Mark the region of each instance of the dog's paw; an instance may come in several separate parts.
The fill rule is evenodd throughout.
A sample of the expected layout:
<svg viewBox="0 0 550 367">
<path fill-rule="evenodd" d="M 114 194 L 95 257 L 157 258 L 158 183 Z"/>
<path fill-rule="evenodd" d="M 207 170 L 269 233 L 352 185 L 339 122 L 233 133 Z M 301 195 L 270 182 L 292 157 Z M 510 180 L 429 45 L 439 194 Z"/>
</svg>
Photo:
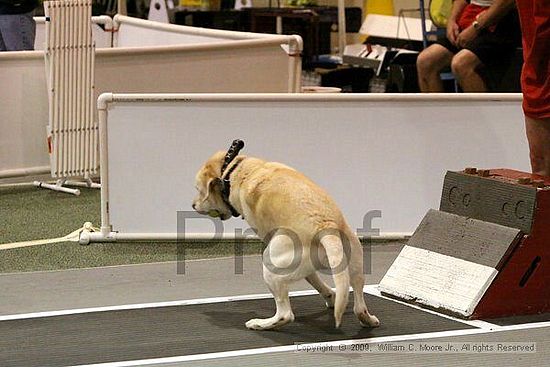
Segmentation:
<svg viewBox="0 0 550 367">
<path fill-rule="evenodd" d="M 334 305 L 336 294 L 335 296 L 335 292 L 333 292 L 323 297 L 325 301 L 326 307 L 329 309 L 334 309 Z"/>
<path fill-rule="evenodd" d="M 276 315 L 276 316 L 270 318 L 264 319 L 252 319 L 246 322 L 245 325 L 248 329 L 257 330 L 266 330 L 275 329 L 294 321 L 294 313 L 289 313 L 282 317 Z"/>
<path fill-rule="evenodd" d="M 265 329 L 265 325 L 262 324 L 265 322 L 265 321 L 261 319 L 249 319 L 245 324 L 245 325 L 248 329 L 255 330 L 263 330 Z"/>
<path fill-rule="evenodd" d="M 363 327 L 372 327 L 372 328 L 381 326 L 380 325 L 380 322 L 378 318 L 376 316 L 372 315 L 369 315 L 364 318 L 362 318 L 361 317 L 360 322 Z"/>
</svg>

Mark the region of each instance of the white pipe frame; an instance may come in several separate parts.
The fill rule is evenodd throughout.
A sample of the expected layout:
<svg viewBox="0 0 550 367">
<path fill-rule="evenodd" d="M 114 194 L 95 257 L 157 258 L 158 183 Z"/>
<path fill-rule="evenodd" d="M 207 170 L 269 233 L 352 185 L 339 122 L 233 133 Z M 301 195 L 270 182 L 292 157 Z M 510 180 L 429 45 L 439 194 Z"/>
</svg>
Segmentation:
<svg viewBox="0 0 550 367">
<path fill-rule="evenodd" d="M 109 16 L 105 15 L 102 15 L 98 16 L 93 16 L 91 17 L 92 23 L 99 25 L 103 25 L 105 30 L 108 31 L 112 31 L 114 27 L 113 23 L 113 19 Z M 46 21 L 46 16 L 35 16 L 33 18 L 37 24 L 44 24 Z"/>
<path fill-rule="evenodd" d="M 112 94 L 106 94 L 104 93 L 99 96 L 97 104 L 99 125 L 100 164 L 100 177 L 102 177 L 102 185 L 100 194 L 101 200 L 101 222 L 100 233 L 103 238 L 108 238 L 112 231 L 112 227 L 110 223 L 109 206 L 109 186 L 108 147 L 107 139 L 108 139 L 107 127 L 108 115 L 108 103 L 112 101 Z"/>
<path fill-rule="evenodd" d="M 98 97 L 97 106 L 99 113 L 100 161 L 100 171 L 102 179 L 101 192 L 101 228 L 100 232 L 83 231 L 80 238 L 80 244 L 88 244 L 92 242 L 141 241 L 172 241 L 183 240 L 177 233 L 119 233 L 114 231 L 110 222 L 109 199 L 108 124 L 108 114 L 109 106 L 116 103 L 139 102 L 149 102 L 154 103 L 184 101 L 229 101 L 238 102 L 254 100 L 268 103 L 276 101 L 291 101 L 298 98 L 302 101 L 333 101 L 337 99 L 343 101 L 363 101 L 367 98 L 371 101 L 392 101 L 397 102 L 430 100 L 434 102 L 485 101 L 516 101 L 521 98 L 521 94 L 515 93 L 496 93 L 480 94 L 472 93 L 454 94 L 436 93 L 427 95 L 423 94 L 337 94 L 333 95 L 325 94 L 300 94 L 299 96 L 290 94 L 150 94 L 122 94 L 104 93 Z M 368 239 L 375 240 L 406 240 L 412 233 L 385 232 L 377 236 L 369 236 Z M 192 240 L 197 241 L 214 239 L 210 233 L 190 233 L 185 235 L 185 240 Z M 253 240 L 258 238 L 249 236 L 241 237 L 230 234 L 224 234 L 215 239 L 226 240 L 230 239 Z"/>
<path fill-rule="evenodd" d="M 50 173 L 50 166 L 41 166 L 37 167 L 23 168 L 18 169 L 4 170 L 0 172 L 0 179 L 14 178 L 17 177 L 37 175 L 41 175 Z"/>
<path fill-rule="evenodd" d="M 32 184 L 36 187 L 41 188 L 45 188 L 54 191 L 62 192 L 78 196 L 80 195 L 80 190 L 76 189 L 72 189 L 64 186 L 63 185 L 67 183 L 67 181 L 63 179 L 58 179 L 55 184 L 51 184 L 43 182 L 38 181 L 34 181 Z"/>
</svg>

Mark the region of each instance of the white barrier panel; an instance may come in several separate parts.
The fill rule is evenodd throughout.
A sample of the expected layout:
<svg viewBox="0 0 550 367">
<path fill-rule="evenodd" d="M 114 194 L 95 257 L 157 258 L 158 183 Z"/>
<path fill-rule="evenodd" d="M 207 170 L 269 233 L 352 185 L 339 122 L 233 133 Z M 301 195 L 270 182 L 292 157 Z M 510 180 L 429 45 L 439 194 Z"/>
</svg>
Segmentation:
<svg viewBox="0 0 550 367">
<path fill-rule="evenodd" d="M 340 94 L 250 95 L 116 95 L 106 94 L 100 97 L 100 131 L 102 143 L 102 236 L 92 234 L 92 240 L 151 238 L 174 238 L 177 230 L 176 212 L 180 210 L 189 211 L 195 194 L 194 177 L 201 164 L 216 151 L 226 149 L 235 138 L 242 138 L 246 144 L 243 154 L 260 157 L 294 166 L 326 189 L 340 205 L 353 229 L 363 228 L 363 218 L 370 210 L 381 210 L 382 218 L 373 221 L 373 226 L 384 232 L 410 232 L 414 230 L 427 210 L 438 207 L 442 181 L 446 170 L 459 170 L 467 166 L 512 168 L 529 171 L 528 152 L 524 131 L 520 94 L 456 94 L 450 95 Z M 215 226 L 207 219 L 195 219 L 187 223 L 186 234 L 211 234 Z M 236 228 L 247 229 L 247 224 L 238 218 L 224 222 L 225 235 L 231 236 Z"/>
<path fill-rule="evenodd" d="M 31 171 L 37 174 L 50 172 L 48 150 L 46 139 L 46 128 L 48 121 L 48 100 L 45 76 L 45 70 L 44 53 L 40 51 L 20 51 L 16 52 L 0 52 L 0 78 L 2 86 L 0 90 L 0 178 L 5 177 L 24 175 Z"/>
<path fill-rule="evenodd" d="M 102 15 L 104 16 L 92 16 L 92 36 L 95 42 L 97 48 L 111 47 L 112 43 L 112 32 L 109 31 L 113 29 L 113 20 L 108 16 Z M 45 29 L 46 17 L 34 17 L 36 24 L 36 29 L 35 42 L 34 44 L 35 50 L 43 50 L 45 42 Z"/>
<path fill-rule="evenodd" d="M 281 44 L 288 43 L 293 41 L 293 36 L 285 36 L 269 34 L 231 31 L 220 30 L 169 24 L 135 18 L 117 14 L 114 18 L 114 25 L 117 30 L 113 44 L 116 47 L 137 47 L 166 45 L 201 44 L 232 40 L 261 39 L 281 40 Z"/>
<path fill-rule="evenodd" d="M 213 93 L 232 92 L 274 92 L 278 93 L 299 91 L 301 64 L 299 55 L 302 47 L 300 38 L 295 36 L 267 37 L 259 34 L 257 39 L 250 39 L 248 32 L 241 40 L 228 40 L 194 45 L 106 48 L 96 50 L 95 98 L 104 91 L 142 93 L 146 92 L 181 93 L 209 92 Z M 49 163 L 45 132 L 48 119 L 48 104 L 43 51 L 0 52 L 0 79 L 7 88 L 0 88 L 0 162 L 0 178 L 24 175 L 30 172 L 37 173 L 49 173 Z M 296 53 L 290 55 L 281 49 L 281 44 L 285 44 Z"/>
<path fill-rule="evenodd" d="M 209 93 L 248 92 L 252 93 L 271 92 L 288 92 L 296 82 L 289 77 L 288 55 L 277 50 L 278 42 L 267 44 L 262 40 L 245 40 L 203 45 L 175 46 L 158 46 L 154 48 L 119 48 L 98 50 L 96 58 L 96 85 L 103 91 L 108 91 L 138 93 L 149 92 L 177 93 L 183 91 L 191 93 Z"/>
<path fill-rule="evenodd" d="M 163 86 L 173 85 L 153 92 L 218 92 L 300 92 L 302 39 L 298 36 L 289 36 L 218 30 L 161 23 L 124 16 L 117 14 L 114 18 L 114 26 L 117 31 L 114 35 L 113 46 L 125 50 L 120 52 L 114 51 L 108 54 L 113 56 L 108 61 L 113 71 L 105 79 L 120 77 L 120 71 L 139 75 L 148 80 L 146 86 L 152 85 L 149 81 L 155 82 L 157 77 L 164 78 Z M 133 87 L 131 82 L 123 92 L 145 92 L 141 85 Z M 127 56 L 131 53 L 139 57 L 131 58 Z M 151 68 L 162 72 L 151 72 Z"/>
</svg>

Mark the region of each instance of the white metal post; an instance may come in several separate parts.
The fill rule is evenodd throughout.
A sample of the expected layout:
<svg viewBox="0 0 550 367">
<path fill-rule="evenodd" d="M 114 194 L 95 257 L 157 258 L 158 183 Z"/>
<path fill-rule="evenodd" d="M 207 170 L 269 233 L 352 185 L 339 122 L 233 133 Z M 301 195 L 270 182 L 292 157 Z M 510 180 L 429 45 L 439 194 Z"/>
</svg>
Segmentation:
<svg viewBox="0 0 550 367">
<path fill-rule="evenodd" d="M 107 110 L 109 102 L 113 100 L 113 96 L 112 93 L 103 93 L 98 99 L 97 105 L 99 122 L 99 136 L 100 158 L 100 173 L 102 181 L 101 190 L 101 232 L 103 236 L 108 236 L 111 232 L 112 228 L 111 227 L 109 215 L 109 182 L 108 159 L 108 135 L 107 126 L 108 112 Z"/>
<path fill-rule="evenodd" d="M 340 57 L 343 57 L 344 50 L 346 45 L 346 31 L 345 8 L 345 0 L 338 0 L 338 37 L 339 43 L 338 41 L 339 53 Z"/>
</svg>

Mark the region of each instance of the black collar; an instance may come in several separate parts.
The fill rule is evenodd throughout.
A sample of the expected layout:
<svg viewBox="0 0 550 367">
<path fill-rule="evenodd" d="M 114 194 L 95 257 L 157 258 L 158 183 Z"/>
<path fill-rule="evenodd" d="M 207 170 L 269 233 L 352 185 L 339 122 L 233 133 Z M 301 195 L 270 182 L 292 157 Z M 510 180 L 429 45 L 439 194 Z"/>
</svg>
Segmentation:
<svg viewBox="0 0 550 367">
<path fill-rule="evenodd" d="M 244 146 L 244 142 L 239 139 L 235 139 L 232 143 L 226 154 L 222 163 L 221 171 L 222 189 L 222 198 L 224 202 L 230 209 L 233 216 L 237 217 L 240 215 L 236 209 L 232 206 L 229 200 L 230 192 L 230 177 L 232 173 L 236 168 L 242 161 L 245 157 L 242 157 L 236 161 L 236 163 L 226 172 L 227 168 L 237 156 L 239 152 Z"/>
<path fill-rule="evenodd" d="M 226 172 L 222 172 L 222 198 L 224 202 L 230 209 L 231 213 L 234 217 L 238 217 L 241 215 L 231 204 L 229 200 L 231 185 L 230 179 L 233 172 L 245 158 L 243 157 L 237 159 L 234 165 L 229 168 Z"/>
</svg>

